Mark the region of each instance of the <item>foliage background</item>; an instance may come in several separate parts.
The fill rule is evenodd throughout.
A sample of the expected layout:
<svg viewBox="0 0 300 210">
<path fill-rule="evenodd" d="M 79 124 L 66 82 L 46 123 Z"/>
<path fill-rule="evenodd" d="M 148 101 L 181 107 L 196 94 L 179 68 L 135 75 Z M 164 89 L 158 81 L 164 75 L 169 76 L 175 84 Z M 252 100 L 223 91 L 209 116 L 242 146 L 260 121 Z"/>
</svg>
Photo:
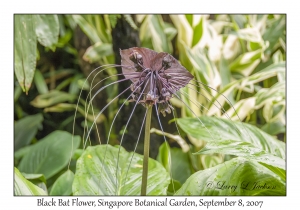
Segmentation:
<svg viewBox="0 0 300 210">
<path fill-rule="evenodd" d="M 204 90 L 197 87 L 198 93 L 186 87 L 184 91 L 192 98 L 202 104 L 202 108 L 187 100 L 191 110 L 175 99 L 172 101 L 180 117 L 194 117 L 193 112 L 198 115 L 228 117 L 234 120 L 241 120 L 257 127 L 282 141 L 286 141 L 285 116 L 285 86 L 286 32 L 285 15 L 116 15 L 15 15 L 15 89 L 14 99 L 15 139 L 14 143 L 15 155 L 15 166 L 23 172 L 40 175 L 31 179 L 39 186 L 51 193 L 53 185 L 60 175 L 65 174 L 70 148 L 65 147 L 59 152 L 68 154 L 60 160 L 58 165 L 48 158 L 54 154 L 44 152 L 44 159 L 54 166 L 48 173 L 36 166 L 26 164 L 26 162 L 40 162 L 40 157 L 26 157 L 35 144 L 38 151 L 42 142 L 47 144 L 47 139 L 57 139 L 58 136 L 72 134 L 72 124 L 78 95 L 86 77 L 96 67 L 107 64 L 120 63 L 118 50 L 137 46 L 146 47 L 159 51 L 164 51 L 172 54 L 190 71 L 194 74 L 196 79 L 219 91 L 222 95 L 211 89 Z M 109 108 L 97 121 L 97 126 L 101 139 L 105 139 L 114 116 L 123 100 L 121 99 L 113 103 Z M 127 129 L 122 146 L 131 151 L 135 141 L 136 129 L 141 124 L 143 108 L 139 107 L 134 114 L 132 122 Z M 151 156 L 163 163 L 161 146 L 164 141 L 157 122 L 154 117 L 151 139 Z M 93 109 L 96 114 L 108 102 L 128 85 L 123 83 L 114 86 L 96 97 Z M 197 158 L 195 167 L 184 178 L 177 177 L 182 182 L 195 171 L 212 167 L 225 160 L 217 155 L 202 155 Z M 128 116 L 124 114 L 131 110 L 133 104 L 128 104 L 118 118 L 110 141 L 112 145 L 118 144 Z M 89 124 L 93 119 L 93 113 L 85 110 L 85 102 L 81 99 L 75 126 L 75 134 L 80 136 L 84 134 L 84 116 L 87 115 Z M 178 147 L 175 125 L 168 123 L 172 116 L 162 118 L 164 128 L 169 135 L 170 143 L 175 152 Z M 194 146 L 191 149 L 197 151 L 204 147 L 204 141 L 197 140 L 183 129 L 184 143 Z M 122 72 L 118 68 L 112 68 L 106 73 L 98 75 L 93 84 L 107 76 Z M 74 155 L 71 170 L 75 171 L 75 164 L 82 151 L 77 150 Z M 94 130 L 91 140 L 91 145 L 98 145 L 97 130 Z M 227 112 L 227 116 L 211 102 L 217 101 Z M 21 26 L 25 21 L 33 30 L 27 31 Z M 92 82 L 89 78 L 89 84 L 85 83 L 84 89 L 88 90 Z M 30 40 L 27 45 L 18 42 L 22 40 Z M 231 104 L 235 105 L 239 119 L 233 110 Z M 141 143 L 136 152 L 141 153 L 143 147 Z M 119 78 L 112 78 L 106 83 L 115 82 Z M 81 148 L 79 141 L 76 136 L 75 143 Z M 225 102 L 224 95 L 233 103 Z M 88 91 L 84 91 L 82 97 L 87 96 Z"/>
</svg>

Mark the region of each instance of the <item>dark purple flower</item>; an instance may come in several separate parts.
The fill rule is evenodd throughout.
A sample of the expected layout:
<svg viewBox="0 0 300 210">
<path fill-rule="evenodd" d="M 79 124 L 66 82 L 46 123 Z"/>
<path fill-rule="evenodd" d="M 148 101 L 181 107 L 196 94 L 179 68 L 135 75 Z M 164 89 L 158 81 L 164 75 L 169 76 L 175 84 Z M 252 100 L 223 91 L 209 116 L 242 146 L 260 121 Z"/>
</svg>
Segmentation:
<svg viewBox="0 0 300 210">
<path fill-rule="evenodd" d="M 132 101 L 137 101 L 145 106 L 157 104 L 159 105 L 159 110 L 165 117 L 165 112 L 170 113 L 172 107 L 169 101 L 175 92 L 188 84 L 193 77 L 173 56 L 167 53 L 163 52 L 158 53 L 150 49 L 134 47 L 120 51 L 121 57 L 122 72 L 126 79 L 130 79 L 132 82 L 131 88 L 132 92 Z"/>
</svg>

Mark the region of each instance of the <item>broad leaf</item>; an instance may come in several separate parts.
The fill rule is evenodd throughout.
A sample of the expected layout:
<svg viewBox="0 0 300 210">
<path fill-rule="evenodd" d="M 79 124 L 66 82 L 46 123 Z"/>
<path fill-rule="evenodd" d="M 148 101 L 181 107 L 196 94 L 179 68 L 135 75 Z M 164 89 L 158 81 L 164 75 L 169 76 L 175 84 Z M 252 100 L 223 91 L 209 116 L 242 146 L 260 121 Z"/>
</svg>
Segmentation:
<svg viewBox="0 0 300 210">
<path fill-rule="evenodd" d="M 24 178 L 24 177 L 17 168 L 14 168 L 14 195 L 46 195 L 45 191 L 35 185 L 29 181 Z"/>
<path fill-rule="evenodd" d="M 36 65 L 37 50 L 37 44 L 36 40 L 35 27 L 32 15 L 14 15 L 14 46 L 15 44 L 14 51 L 14 59 L 15 57 L 14 63 L 15 73 L 18 80 L 23 90 L 27 94 L 31 85 L 33 78 Z"/>
<path fill-rule="evenodd" d="M 191 163 L 189 159 L 189 155 L 188 153 L 184 153 L 181 149 L 177 148 L 170 148 L 168 144 L 164 143 L 159 148 L 159 152 L 157 158 L 157 159 L 164 167 L 169 172 L 171 168 L 171 170 L 170 174 L 171 178 L 177 180 L 178 180 L 182 185 L 185 181 L 193 172 Z M 172 185 L 172 183 L 169 184 Z"/>
<path fill-rule="evenodd" d="M 182 118 L 177 120 L 179 126 L 188 134 L 195 138 L 209 142 L 214 141 L 232 140 L 251 143 L 254 146 L 258 148 L 281 158 L 285 159 L 285 144 L 282 142 L 277 140 L 268 134 L 259 129 L 254 126 L 245 123 L 237 122 L 232 121 L 214 117 L 203 117 L 197 118 Z"/>
<path fill-rule="evenodd" d="M 179 181 L 173 179 L 172 178 L 168 187 L 167 193 L 168 197 L 169 195 L 173 195 L 177 192 L 175 191 L 178 191 L 182 185 Z"/>
<path fill-rule="evenodd" d="M 276 135 L 280 133 L 285 133 L 286 131 L 286 127 L 282 122 L 278 121 L 274 122 L 273 122 L 265 124 L 263 127 L 261 127 L 262 130 L 270 134 L 271 135 Z"/>
<path fill-rule="evenodd" d="M 274 167 L 267 167 L 255 161 L 251 161 L 241 157 L 238 157 L 208 169 L 200 171 L 192 175 L 175 194 L 178 195 L 208 195 L 212 196 L 213 195 L 248 195 L 246 196 L 255 195 L 286 195 L 286 186 L 285 179 L 281 179 L 284 177 L 274 173 Z"/>
<path fill-rule="evenodd" d="M 54 183 L 51 189 L 50 194 L 51 195 L 65 195 L 67 196 L 72 194 L 72 186 L 74 178 L 74 174 L 72 171 L 68 170 L 59 177 Z"/>
<path fill-rule="evenodd" d="M 48 194 L 48 192 L 46 184 L 46 179 L 44 175 L 42 174 L 30 174 L 22 173 L 22 174 L 25 178 L 26 179 L 42 189 Z"/>
<path fill-rule="evenodd" d="M 141 191 L 142 168 L 143 160 L 143 156 L 135 153 L 127 153 L 121 146 L 113 147 L 109 145 L 101 145 L 97 146 L 88 147 L 79 159 L 78 158 L 75 176 L 73 184 L 73 194 L 76 195 L 140 195 Z M 170 178 L 169 175 L 160 163 L 150 158 L 149 161 L 149 166 L 147 188 L 147 195 L 167 195 L 167 188 L 170 182 Z"/>
<path fill-rule="evenodd" d="M 44 174 L 47 180 L 54 175 L 66 166 L 70 160 L 74 152 L 78 147 L 80 142 L 80 137 L 75 136 L 72 143 L 72 135 L 64 131 L 55 131 L 39 141 L 39 142 L 31 146 L 30 151 L 25 154 L 18 167 L 21 172 L 36 174 Z"/>
<path fill-rule="evenodd" d="M 14 152 L 14 156 L 15 160 L 19 160 L 20 159 L 29 152 L 30 152 L 30 150 L 31 146 L 26 146 L 24 147 L 23 147 Z"/>
<path fill-rule="evenodd" d="M 30 174 L 22 173 L 22 174 L 26 179 L 31 180 L 37 180 L 35 181 L 46 183 L 46 179 L 44 175 L 42 174 Z"/>
<path fill-rule="evenodd" d="M 254 146 L 250 143 L 248 142 L 244 142 L 229 140 L 220 140 L 222 141 L 208 142 L 201 150 L 193 154 L 212 154 L 216 153 L 233 155 L 241 157 L 243 157 L 260 162 L 262 162 L 285 170 L 285 162 L 286 161 L 281 158 L 271 154 L 265 151 Z"/>
<path fill-rule="evenodd" d="M 28 145 L 34 137 L 36 134 L 39 128 L 42 126 L 43 116 L 42 114 L 35 114 L 37 115 L 33 115 L 27 116 L 17 121 L 14 126 L 15 126 L 14 131 L 14 150 L 16 151 L 21 148 Z"/>
<path fill-rule="evenodd" d="M 55 45 L 58 41 L 59 29 L 59 21 L 57 15 L 52 15 L 48 14 L 46 15 L 36 15 L 32 16 L 35 18 L 35 32 L 38 40 L 43 46 L 51 48 L 53 51 L 55 48 L 54 44 Z"/>
</svg>

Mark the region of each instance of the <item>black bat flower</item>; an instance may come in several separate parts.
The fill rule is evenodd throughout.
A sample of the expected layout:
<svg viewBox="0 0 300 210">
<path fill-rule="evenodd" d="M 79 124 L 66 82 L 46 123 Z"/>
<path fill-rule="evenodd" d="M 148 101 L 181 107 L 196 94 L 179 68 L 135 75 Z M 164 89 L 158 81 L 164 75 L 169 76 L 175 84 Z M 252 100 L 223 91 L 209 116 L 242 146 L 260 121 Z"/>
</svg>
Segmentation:
<svg viewBox="0 0 300 210">
<path fill-rule="evenodd" d="M 106 141 L 101 141 L 108 145 L 112 135 L 114 125 L 120 112 L 124 110 L 125 105 L 127 101 L 131 101 L 135 102 L 133 107 L 128 117 L 118 140 L 120 145 L 122 145 L 126 131 L 138 104 L 141 104 L 146 107 L 145 114 L 138 133 L 132 154 L 129 160 L 128 166 L 125 172 L 125 180 L 127 180 L 127 176 L 141 137 L 143 128 L 145 132 L 144 139 L 144 155 L 141 195 L 147 195 L 147 176 L 150 138 L 150 134 L 152 107 L 156 108 L 155 109 L 157 120 L 165 142 L 167 142 L 165 133 L 159 115 L 160 112 L 164 116 L 168 113 L 173 113 L 174 120 L 176 116 L 170 101 L 172 97 L 177 98 L 201 124 L 203 128 L 207 130 L 207 134 L 211 136 L 211 139 L 216 140 L 220 134 L 211 133 L 206 127 L 197 114 L 189 105 L 192 105 L 200 110 L 209 110 L 181 88 L 187 87 L 189 91 L 193 91 L 200 95 L 222 112 L 226 117 L 230 119 L 226 112 L 218 101 L 211 100 L 206 95 L 213 96 L 208 89 L 217 92 L 216 90 L 194 79 L 193 75 L 184 67 L 171 55 L 165 52 L 158 52 L 145 48 L 134 47 L 128 49 L 120 50 L 121 60 L 121 65 L 114 64 L 101 66 L 93 70 L 88 77 L 97 71 L 92 80 L 90 91 L 87 98 L 89 100 L 86 110 L 89 111 L 92 102 L 96 95 L 114 85 L 127 81 L 132 81 L 131 85 L 126 87 L 110 100 L 103 107 L 95 117 L 93 108 L 92 111 L 94 118 L 93 123 L 89 127 L 85 120 L 86 132 L 84 135 L 84 149 L 90 137 L 91 132 L 97 121 L 106 109 L 120 97 L 124 97 L 124 93 L 131 90 L 131 95 L 124 100 L 113 115 L 113 118 L 110 123 L 109 127 L 106 131 L 105 136 Z M 125 187 L 127 183 L 123 183 L 120 179 L 120 169 L 119 164 L 121 147 L 119 147 L 119 152 L 115 156 L 115 171 L 111 171 L 110 174 L 114 173 L 115 181 L 114 186 L 116 188 L 108 193 L 118 195 L 120 189 Z M 100 73 L 116 67 L 122 67 L 122 73 L 109 75 L 93 85 L 94 78 Z M 101 161 L 101 170 L 104 170 L 107 161 Z M 171 153 L 169 150 L 168 159 L 168 165 L 171 166 Z M 103 155 L 103 160 L 107 157 L 107 146 Z M 221 93 L 220 93 L 231 106 L 230 101 Z M 76 111 L 72 128 L 74 133 L 74 124 L 76 116 Z M 171 181 L 173 191 L 175 191 L 174 183 Z M 170 173 L 171 180 L 173 180 L 172 169 Z M 175 124 L 179 135 L 179 130 L 175 120 Z M 117 78 L 117 80 L 107 81 L 112 78 Z M 92 89 L 98 89 L 92 94 Z M 101 143 L 100 135 L 98 135 L 100 145 Z M 119 76 L 124 76 L 125 78 L 119 78 Z M 78 98 L 77 107 L 79 102 Z M 97 135 L 98 131 L 96 126 Z"/>
<path fill-rule="evenodd" d="M 126 50 L 120 50 L 121 58 L 122 72 L 126 79 L 129 79 L 133 82 L 131 86 L 132 94 L 132 101 L 137 101 L 145 106 L 150 105 L 158 104 L 159 110 L 165 117 L 165 112 L 170 113 L 172 107 L 169 101 L 174 93 L 184 86 L 186 86 L 193 77 L 173 56 L 167 53 L 163 52 L 158 53 L 150 49 L 134 47 Z"/>
</svg>

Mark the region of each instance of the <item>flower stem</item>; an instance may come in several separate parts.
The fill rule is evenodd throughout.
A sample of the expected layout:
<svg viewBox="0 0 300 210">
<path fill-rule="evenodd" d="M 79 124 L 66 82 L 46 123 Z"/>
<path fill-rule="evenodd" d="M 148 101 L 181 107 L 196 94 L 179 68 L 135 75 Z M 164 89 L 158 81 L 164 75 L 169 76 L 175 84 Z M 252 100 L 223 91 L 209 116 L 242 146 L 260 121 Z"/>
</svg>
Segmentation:
<svg viewBox="0 0 300 210">
<path fill-rule="evenodd" d="M 142 178 L 141 195 L 144 196 L 145 196 L 147 192 L 147 185 L 148 167 L 149 154 L 150 142 L 150 129 L 151 121 L 152 109 L 152 105 L 149 105 L 147 108 L 147 112 L 145 128 L 144 145 L 144 150 L 143 167 Z"/>
</svg>

